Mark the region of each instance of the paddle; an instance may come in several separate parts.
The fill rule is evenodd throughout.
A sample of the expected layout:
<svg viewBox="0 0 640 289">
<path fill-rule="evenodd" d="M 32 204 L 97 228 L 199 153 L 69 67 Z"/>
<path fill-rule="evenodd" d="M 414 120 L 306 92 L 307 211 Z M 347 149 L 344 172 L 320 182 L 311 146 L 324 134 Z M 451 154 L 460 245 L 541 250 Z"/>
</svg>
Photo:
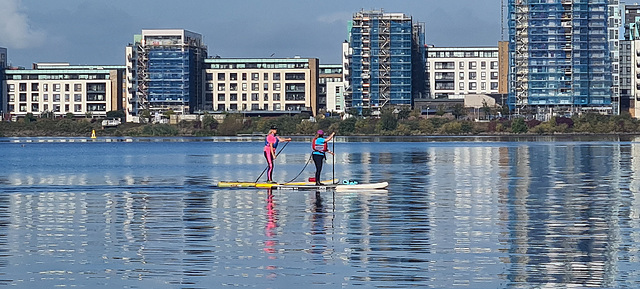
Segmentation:
<svg viewBox="0 0 640 289">
<path fill-rule="evenodd" d="M 332 156 L 332 181 L 335 181 L 335 134 L 334 133 L 334 138 L 332 138 L 332 153 L 333 151 Z"/>
<path fill-rule="evenodd" d="M 265 172 L 266 172 L 269 167 L 268 163 L 267 166 L 262 172 L 256 180 L 255 182 L 256 184 Z M 277 157 L 284 149 L 288 144 L 289 143 L 291 142 L 289 141 L 287 141 L 284 145 L 280 150 L 280 151 L 277 152 L 276 157 L 277 159 Z"/>
</svg>

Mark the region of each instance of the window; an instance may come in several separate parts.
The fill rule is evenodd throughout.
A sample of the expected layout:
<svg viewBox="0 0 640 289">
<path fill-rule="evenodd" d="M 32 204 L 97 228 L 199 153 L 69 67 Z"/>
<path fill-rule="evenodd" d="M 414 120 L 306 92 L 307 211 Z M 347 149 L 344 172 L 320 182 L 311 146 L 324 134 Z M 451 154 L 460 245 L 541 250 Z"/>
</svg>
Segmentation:
<svg viewBox="0 0 640 289">
<path fill-rule="evenodd" d="M 43 97 L 43 101 L 48 101 L 49 99 L 49 95 L 48 94 L 44 94 Z"/>
<path fill-rule="evenodd" d="M 486 62 L 485 61 L 481 61 L 481 69 L 486 69 Z"/>
<path fill-rule="evenodd" d="M 217 91 L 225 91 L 225 84 L 223 83 L 219 83 L 218 86 Z"/>
<path fill-rule="evenodd" d="M 13 94 L 9 94 L 8 97 L 8 101 L 10 102 L 14 102 L 15 100 L 15 95 Z"/>
<path fill-rule="evenodd" d="M 39 94 L 37 93 L 32 93 L 31 96 L 31 101 L 34 102 L 38 102 L 39 100 Z"/>
<path fill-rule="evenodd" d="M 497 90 L 498 88 L 498 82 L 491 82 L 491 90 Z"/>
<path fill-rule="evenodd" d="M 273 80 L 278 80 L 282 79 L 280 77 L 280 73 L 273 73 Z"/>
<path fill-rule="evenodd" d="M 39 83 L 32 83 L 31 86 L 31 91 L 39 91 Z"/>
<path fill-rule="evenodd" d="M 464 80 L 464 72 L 459 72 L 459 80 Z"/>
<path fill-rule="evenodd" d="M 230 86 L 230 91 L 237 91 L 237 83 L 231 83 Z"/>
<path fill-rule="evenodd" d="M 491 72 L 491 79 L 493 80 L 497 80 L 498 78 L 498 72 Z"/>
<path fill-rule="evenodd" d="M 464 82 L 459 82 L 459 90 L 464 90 Z"/>
<path fill-rule="evenodd" d="M 60 94 L 53 94 L 53 101 L 56 102 L 60 102 Z"/>
<path fill-rule="evenodd" d="M 481 80 L 486 80 L 486 72 L 482 71 L 484 72 L 481 72 Z"/>
<path fill-rule="evenodd" d="M 269 100 L 268 97 L 268 93 L 264 93 L 264 98 L 263 99 L 264 101 L 268 101 Z"/>
<path fill-rule="evenodd" d="M 237 80 L 237 73 L 230 73 L 230 80 L 235 81 Z"/>
<path fill-rule="evenodd" d="M 242 91 L 247 91 L 247 84 L 246 83 L 242 83 Z"/>
<path fill-rule="evenodd" d="M 61 88 L 60 84 L 54 84 L 53 87 L 53 91 L 55 92 L 59 92 L 60 90 L 60 86 Z"/>
<path fill-rule="evenodd" d="M 218 98 L 217 96 L 218 101 L 225 101 L 225 94 L 218 94 Z"/>
<path fill-rule="evenodd" d="M 19 83 L 19 91 L 26 91 L 27 89 L 27 84 L 25 83 Z"/>
<path fill-rule="evenodd" d="M 33 103 L 31 108 L 31 112 L 39 112 L 39 104 L 37 103 Z"/>
<path fill-rule="evenodd" d="M 482 91 L 486 90 L 486 83 L 485 82 L 481 82 L 481 90 L 484 90 Z"/>
<path fill-rule="evenodd" d="M 252 83 L 252 91 L 260 90 L 259 89 L 259 84 L 257 83 Z"/>
<path fill-rule="evenodd" d="M 256 81 L 259 80 L 259 73 L 252 73 L 251 76 L 251 80 L 252 80 Z"/>
<path fill-rule="evenodd" d="M 65 94 L 65 102 L 69 102 L 70 100 L 70 94 Z"/>
<path fill-rule="evenodd" d="M 43 84 L 43 91 L 47 92 L 48 90 L 48 84 Z"/>
<path fill-rule="evenodd" d="M 475 82 L 470 82 L 469 85 L 469 90 L 476 90 L 477 88 L 477 83 Z"/>
<path fill-rule="evenodd" d="M 492 61 L 490 65 L 491 65 L 491 69 L 497 69 L 498 67 L 498 62 L 496 61 Z"/>
<path fill-rule="evenodd" d="M 48 111 L 49 109 L 49 105 L 48 104 L 44 104 L 44 108 L 43 106 L 44 110 L 44 111 Z"/>
<path fill-rule="evenodd" d="M 267 73 L 263 73 L 263 80 L 265 81 L 269 80 L 269 74 Z"/>
<path fill-rule="evenodd" d="M 247 80 L 247 74 L 246 73 L 242 73 L 242 80 Z"/>
<path fill-rule="evenodd" d="M 27 110 L 27 105 L 25 104 L 20 104 L 19 107 L 19 111 L 22 112 L 26 112 Z"/>
<path fill-rule="evenodd" d="M 74 112 L 81 112 L 82 110 L 82 105 L 80 104 L 75 104 L 74 107 Z"/>
<path fill-rule="evenodd" d="M 74 90 L 75 92 L 79 92 L 82 91 L 82 84 L 74 84 Z"/>
<path fill-rule="evenodd" d="M 69 84 L 65 84 L 65 91 L 70 91 L 70 85 Z"/>
<path fill-rule="evenodd" d="M 60 112 L 60 106 L 61 105 L 58 104 L 54 105 L 54 112 Z"/>
<path fill-rule="evenodd" d="M 206 90 L 207 91 L 213 91 L 213 83 L 207 83 Z"/>
<path fill-rule="evenodd" d="M 22 102 L 26 102 L 27 100 L 27 94 L 25 93 L 20 93 L 19 96 L 19 101 Z"/>
<path fill-rule="evenodd" d="M 469 72 L 469 80 L 475 80 L 477 76 L 477 73 L 475 72 Z"/>
<path fill-rule="evenodd" d="M 273 83 L 273 90 L 276 91 L 280 91 L 281 85 L 280 83 Z"/>
<path fill-rule="evenodd" d="M 475 61 L 471 61 L 470 63 L 469 61 L 469 68 L 472 69 L 476 69 L 476 63 Z"/>
<path fill-rule="evenodd" d="M 274 93 L 273 96 L 273 100 L 276 101 L 280 101 L 280 93 Z"/>
<path fill-rule="evenodd" d="M 213 102 L 213 93 L 205 93 L 205 102 L 209 103 Z"/>
<path fill-rule="evenodd" d="M 14 92 L 15 90 L 15 85 L 13 84 L 8 84 L 8 92 Z"/>
<path fill-rule="evenodd" d="M 264 91 L 268 91 L 269 89 L 269 84 L 268 83 L 264 83 L 263 85 L 263 89 Z"/>
<path fill-rule="evenodd" d="M 247 94 L 246 93 L 242 93 L 242 101 L 247 101 Z"/>
<path fill-rule="evenodd" d="M 237 95 L 236 93 L 232 93 L 231 95 L 230 93 L 230 101 L 237 101 L 238 99 Z"/>
<path fill-rule="evenodd" d="M 259 99 L 258 100 L 259 96 L 258 93 L 252 93 L 251 96 L 251 100 L 254 101 L 258 101 Z"/>
<path fill-rule="evenodd" d="M 252 110 L 259 110 L 259 104 L 252 104 L 251 109 Z"/>
<path fill-rule="evenodd" d="M 220 81 L 224 81 L 225 79 L 225 73 L 218 73 L 217 75 L 217 79 Z"/>
<path fill-rule="evenodd" d="M 460 69 L 464 69 L 465 65 L 465 63 L 461 61 L 460 63 L 459 61 L 459 67 Z"/>
<path fill-rule="evenodd" d="M 207 73 L 205 74 L 206 76 L 206 80 L 209 81 L 213 80 L 213 74 L 211 73 Z"/>
</svg>

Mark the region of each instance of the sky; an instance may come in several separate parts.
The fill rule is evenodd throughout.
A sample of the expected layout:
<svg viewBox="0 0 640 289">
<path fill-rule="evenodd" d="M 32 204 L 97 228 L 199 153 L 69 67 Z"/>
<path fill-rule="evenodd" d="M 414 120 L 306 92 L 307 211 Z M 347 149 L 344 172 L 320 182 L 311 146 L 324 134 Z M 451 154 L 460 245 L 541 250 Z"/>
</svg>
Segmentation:
<svg viewBox="0 0 640 289">
<path fill-rule="evenodd" d="M 354 13 L 363 10 L 380 10 L 412 16 L 414 21 L 425 22 L 427 44 L 444 47 L 496 46 L 501 37 L 501 0 L 267 0 L 107 0 L 0 0 L 0 47 L 8 48 L 8 61 L 14 66 L 30 67 L 34 62 L 65 62 L 75 65 L 125 65 L 125 48 L 142 29 L 184 29 L 201 34 L 208 49 L 209 56 L 219 56 L 224 58 L 285 58 L 299 56 L 305 58 L 319 58 L 321 64 L 338 64 L 341 60 L 341 45 L 348 37 L 347 25 Z"/>
</svg>

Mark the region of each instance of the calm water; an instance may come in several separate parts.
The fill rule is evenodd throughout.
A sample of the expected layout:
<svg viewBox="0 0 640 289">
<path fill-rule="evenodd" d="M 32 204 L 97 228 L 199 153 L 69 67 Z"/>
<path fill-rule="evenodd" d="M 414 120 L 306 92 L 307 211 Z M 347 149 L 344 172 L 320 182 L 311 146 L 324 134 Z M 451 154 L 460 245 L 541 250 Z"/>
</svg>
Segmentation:
<svg viewBox="0 0 640 289">
<path fill-rule="evenodd" d="M 573 287 L 640 288 L 640 138 L 629 137 L 555 138 L 484 138 L 412 138 L 400 139 L 368 138 L 338 139 L 335 145 L 336 157 L 327 161 L 323 175 L 368 182 L 389 181 L 390 187 L 386 191 L 338 193 L 215 188 L 218 180 L 254 181 L 265 167 L 259 139 L 212 138 L 202 139 L 99 139 L 95 142 L 62 138 L 0 139 L 0 286 L 23 288 L 77 287 L 84 288 L 403 288 L 558 288 Z M 310 139 L 296 139 L 278 156 L 274 179 L 288 182 L 302 171 L 309 157 Z M 296 180 L 303 180 L 314 174 L 310 163 Z"/>
</svg>

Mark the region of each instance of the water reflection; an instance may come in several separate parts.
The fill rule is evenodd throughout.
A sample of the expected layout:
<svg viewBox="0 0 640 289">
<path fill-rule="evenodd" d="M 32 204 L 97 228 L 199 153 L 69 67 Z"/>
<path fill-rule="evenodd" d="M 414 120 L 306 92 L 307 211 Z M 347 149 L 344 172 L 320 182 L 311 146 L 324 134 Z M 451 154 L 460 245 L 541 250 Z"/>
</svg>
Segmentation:
<svg viewBox="0 0 640 289">
<path fill-rule="evenodd" d="M 338 143 L 335 167 L 341 178 L 352 178 L 365 182 L 390 181 L 388 191 L 371 192 L 293 191 L 242 189 L 220 189 L 212 186 L 217 180 L 252 179 L 264 168 L 260 153 L 248 153 L 252 143 L 154 142 L 103 144 L 37 144 L 28 154 L 16 148 L 2 150 L 13 143 L 0 143 L 5 162 L 0 166 L 0 284 L 21 287 L 186 287 L 190 288 L 233 287 L 286 288 L 309 286 L 331 288 L 363 287 L 368 288 L 449 287 L 478 288 L 587 287 L 634 288 L 640 280 L 640 230 L 638 161 L 640 157 L 640 138 L 622 141 L 577 141 L 573 140 L 464 142 L 454 138 L 444 142 Z M 291 144 L 276 169 L 276 177 L 283 180 L 298 174 L 308 158 L 308 144 Z M 76 163 L 67 160 L 77 148 L 79 156 L 104 154 L 92 160 L 79 157 Z M 59 150 L 68 156 L 48 158 L 51 149 Z M 18 157 L 25 161 L 39 162 L 43 166 L 19 165 Z M 234 163 L 233 154 L 245 153 Z"/>
</svg>

